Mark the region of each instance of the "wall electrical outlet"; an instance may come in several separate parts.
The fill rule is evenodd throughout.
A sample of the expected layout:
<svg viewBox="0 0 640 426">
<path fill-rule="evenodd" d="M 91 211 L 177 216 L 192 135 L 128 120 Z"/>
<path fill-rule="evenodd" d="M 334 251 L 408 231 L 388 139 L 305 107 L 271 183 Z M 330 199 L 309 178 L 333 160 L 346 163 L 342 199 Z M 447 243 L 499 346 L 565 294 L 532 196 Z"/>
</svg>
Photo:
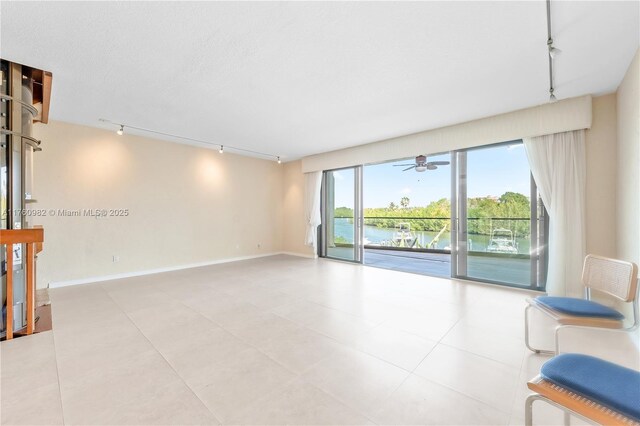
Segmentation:
<svg viewBox="0 0 640 426">
<path fill-rule="evenodd" d="M 120 256 L 116 255 L 113 255 L 112 260 L 113 263 L 116 263 L 120 261 Z"/>
</svg>

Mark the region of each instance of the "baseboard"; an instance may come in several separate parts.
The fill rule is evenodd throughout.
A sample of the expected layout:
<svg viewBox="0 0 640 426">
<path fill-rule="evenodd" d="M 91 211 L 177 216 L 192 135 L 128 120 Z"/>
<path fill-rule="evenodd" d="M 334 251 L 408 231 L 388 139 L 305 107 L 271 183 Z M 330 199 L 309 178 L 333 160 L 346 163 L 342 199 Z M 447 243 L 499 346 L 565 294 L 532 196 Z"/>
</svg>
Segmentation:
<svg viewBox="0 0 640 426">
<path fill-rule="evenodd" d="M 229 258 L 218 259 L 210 261 L 160 268 L 109 275 L 101 276 L 97 276 L 73 280 L 50 282 L 47 288 L 57 288 L 76 285 L 88 284 L 98 282 L 121 279 L 154 274 L 179 270 L 195 268 L 252 259 L 273 256 L 281 254 L 296 255 L 299 254 L 280 252 L 270 253 Z"/>
<path fill-rule="evenodd" d="M 301 257 L 311 259 L 317 259 L 318 257 L 317 255 L 307 254 L 292 252 L 288 252 L 284 251 L 279 253 L 280 254 L 292 256 Z"/>
</svg>

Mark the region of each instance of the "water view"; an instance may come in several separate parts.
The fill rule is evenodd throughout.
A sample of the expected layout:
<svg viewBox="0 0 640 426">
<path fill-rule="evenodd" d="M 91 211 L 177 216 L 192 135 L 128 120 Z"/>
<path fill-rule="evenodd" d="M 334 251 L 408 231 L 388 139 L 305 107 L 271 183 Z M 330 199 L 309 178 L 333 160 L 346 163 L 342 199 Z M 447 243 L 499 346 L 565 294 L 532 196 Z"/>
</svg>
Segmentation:
<svg viewBox="0 0 640 426">
<path fill-rule="evenodd" d="M 451 235 L 448 230 L 441 233 L 438 231 L 410 231 L 415 235 L 418 247 L 445 250 L 450 248 Z M 390 246 L 396 232 L 396 228 L 382 228 L 370 225 L 364 225 L 364 231 L 365 245 L 371 245 Z M 343 242 L 347 244 L 353 244 L 353 219 L 349 218 L 334 218 L 334 233 L 337 241 Z M 491 235 L 469 235 L 469 251 L 485 252 L 491 241 Z M 521 237 L 515 236 L 517 254 L 529 254 L 530 241 L 528 237 Z M 437 235 L 440 234 L 437 242 L 432 247 L 430 244 Z"/>
<path fill-rule="evenodd" d="M 532 180 L 525 151 L 519 140 L 508 143 L 457 152 L 454 157 L 448 153 L 397 161 L 329 171 L 326 175 L 327 206 L 329 210 L 324 243 L 327 257 L 359 262 L 378 267 L 445 277 L 453 276 L 528 287 L 544 285 L 543 265 L 544 257 L 538 256 L 539 250 L 531 241 L 540 242 L 547 222 Z M 464 229 L 468 250 L 458 251 L 453 259 L 447 251 L 451 248 L 452 196 L 457 204 L 457 223 Z M 361 215 L 364 250 L 356 250 L 354 244 L 354 215 L 361 208 Z M 452 177 L 456 177 L 456 187 L 452 189 Z M 426 167 L 429 161 L 435 167 Z"/>
</svg>

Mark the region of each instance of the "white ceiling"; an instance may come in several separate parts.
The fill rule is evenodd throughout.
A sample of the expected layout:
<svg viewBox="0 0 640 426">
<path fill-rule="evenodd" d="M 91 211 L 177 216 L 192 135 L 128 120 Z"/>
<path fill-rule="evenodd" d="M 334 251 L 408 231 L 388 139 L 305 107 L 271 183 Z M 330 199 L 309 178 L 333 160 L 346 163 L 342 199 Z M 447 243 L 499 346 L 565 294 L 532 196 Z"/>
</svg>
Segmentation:
<svg viewBox="0 0 640 426">
<path fill-rule="evenodd" d="M 544 0 L 525 2 L 387 2 L 364 3 L 318 2 L 309 3 L 259 2 L 213 3 L 199 2 L 1 2 L 0 55 L 4 58 L 54 72 L 51 118 L 103 128 L 98 118 L 282 156 L 285 160 L 425 130 L 545 103 L 548 98 L 548 66 L 546 56 L 546 12 Z M 639 45 L 639 2 L 564 2 L 552 1 L 553 39 L 563 52 L 556 62 L 556 95 L 561 98 L 615 91 Z"/>
</svg>

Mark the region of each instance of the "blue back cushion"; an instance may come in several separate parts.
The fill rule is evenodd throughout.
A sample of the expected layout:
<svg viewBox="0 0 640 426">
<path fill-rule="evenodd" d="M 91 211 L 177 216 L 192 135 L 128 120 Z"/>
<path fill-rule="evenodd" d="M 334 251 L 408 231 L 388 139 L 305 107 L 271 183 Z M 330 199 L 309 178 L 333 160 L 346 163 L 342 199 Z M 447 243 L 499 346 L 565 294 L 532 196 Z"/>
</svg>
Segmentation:
<svg viewBox="0 0 640 426">
<path fill-rule="evenodd" d="M 561 354 L 548 361 L 542 366 L 541 375 L 548 380 L 558 385 L 590 399 L 602 405 L 640 421 L 640 372 L 611 363 L 591 356 L 579 354 Z"/>
<path fill-rule="evenodd" d="M 583 299 L 564 297 L 540 296 L 536 298 L 538 302 L 555 310 L 569 315 L 591 317 L 598 317 L 622 320 L 625 317 L 621 313 L 613 309 L 593 301 Z"/>
</svg>

